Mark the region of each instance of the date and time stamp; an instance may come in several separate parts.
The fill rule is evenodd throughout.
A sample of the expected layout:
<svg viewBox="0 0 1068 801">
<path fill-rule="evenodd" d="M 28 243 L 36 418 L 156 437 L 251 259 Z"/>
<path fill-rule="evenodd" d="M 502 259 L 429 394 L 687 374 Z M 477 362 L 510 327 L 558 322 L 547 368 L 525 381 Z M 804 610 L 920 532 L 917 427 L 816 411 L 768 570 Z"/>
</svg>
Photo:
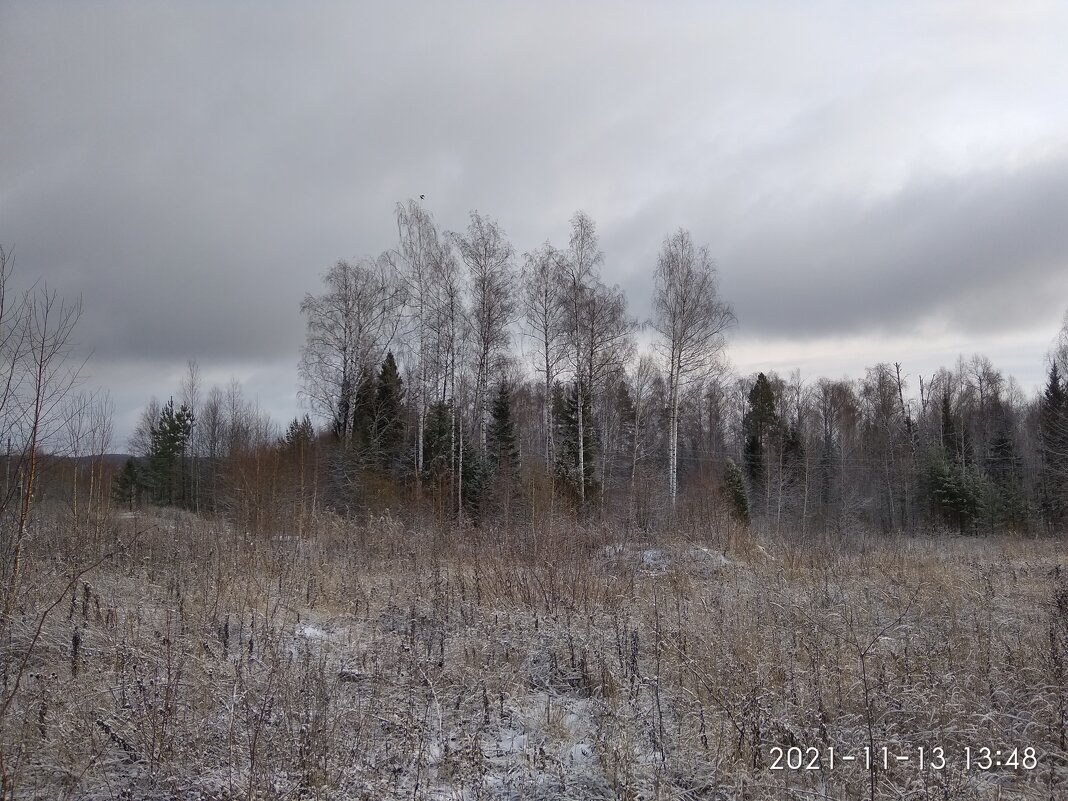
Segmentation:
<svg viewBox="0 0 1068 801">
<path fill-rule="evenodd" d="M 797 746 L 785 747 L 774 746 L 768 750 L 769 769 L 773 771 L 832 771 L 851 766 L 869 770 L 890 770 L 896 767 L 910 767 L 921 770 L 941 771 L 947 770 L 980 771 L 1034 771 L 1040 767 L 1040 755 L 1036 748 L 1029 746 L 1008 747 L 980 746 L 945 747 L 939 746 L 890 747 L 884 746 L 844 749 L 828 746 L 822 748 Z"/>
</svg>

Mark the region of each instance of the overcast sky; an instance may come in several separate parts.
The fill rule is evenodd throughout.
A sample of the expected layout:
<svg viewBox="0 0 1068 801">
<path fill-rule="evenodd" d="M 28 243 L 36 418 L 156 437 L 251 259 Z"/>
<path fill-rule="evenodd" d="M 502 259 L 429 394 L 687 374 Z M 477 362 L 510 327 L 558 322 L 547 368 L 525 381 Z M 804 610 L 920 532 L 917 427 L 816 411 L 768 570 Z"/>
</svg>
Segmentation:
<svg viewBox="0 0 1068 801">
<path fill-rule="evenodd" d="M 20 280 L 39 278 L 85 304 L 77 338 L 91 355 L 89 384 L 108 387 L 117 403 L 118 451 L 148 397 L 173 394 L 188 359 L 197 359 L 208 381 L 240 380 L 265 409 L 284 421 L 298 410 L 296 366 L 304 331 L 298 303 L 335 260 L 376 254 L 395 244 L 394 204 L 420 194 L 442 228 L 462 229 L 472 208 L 497 218 L 520 253 L 548 240 L 565 245 L 570 215 L 581 208 L 599 224 L 607 281 L 625 287 L 635 316 L 647 314 L 656 254 L 666 233 L 681 226 L 710 247 L 739 321 L 729 352 L 737 371 L 802 369 L 803 377 L 861 375 L 866 364 L 898 360 L 912 378 L 981 351 L 1030 391 L 1042 380 L 1043 359 L 1068 304 L 1068 9 L 1064 2 L 909 2 L 565 3 L 535 2 L 339 4 L 223 3 L 16 3 L 0 0 L 0 244 L 14 248 Z"/>
</svg>

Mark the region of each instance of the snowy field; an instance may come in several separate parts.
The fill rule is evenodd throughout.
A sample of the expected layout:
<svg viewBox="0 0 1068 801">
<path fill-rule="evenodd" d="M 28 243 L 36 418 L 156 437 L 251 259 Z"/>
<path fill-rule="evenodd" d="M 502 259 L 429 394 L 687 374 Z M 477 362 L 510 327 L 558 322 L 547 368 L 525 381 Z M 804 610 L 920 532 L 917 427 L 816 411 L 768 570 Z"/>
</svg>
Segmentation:
<svg viewBox="0 0 1068 801">
<path fill-rule="evenodd" d="M 654 542 L 622 542 L 610 533 L 561 530 L 540 535 L 405 530 L 389 519 L 358 529 L 327 519 L 309 533 L 257 538 L 186 517 L 169 520 L 128 519 L 98 542 L 67 542 L 60 530 L 38 532 L 25 598 L 4 647 L 4 784 L 16 798 L 127 799 L 1068 799 L 1068 575 L 1063 544 L 1041 540 L 938 538 L 852 541 L 803 547 L 767 540 L 690 535 Z M 154 522 L 134 543 L 64 591 L 72 569 Z M 25 665 L 19 672 L 43 610 L 58 598 Z"/>
</svg>

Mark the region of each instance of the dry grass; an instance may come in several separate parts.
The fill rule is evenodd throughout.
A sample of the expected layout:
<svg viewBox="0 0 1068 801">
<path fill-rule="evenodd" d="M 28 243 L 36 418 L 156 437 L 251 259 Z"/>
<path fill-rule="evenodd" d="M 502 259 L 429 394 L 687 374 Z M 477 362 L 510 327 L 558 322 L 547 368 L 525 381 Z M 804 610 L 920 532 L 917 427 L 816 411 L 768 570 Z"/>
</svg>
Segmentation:
<svg viewBox="0 0 1068 801">
<path fill-rule="evenodd" d="M 78 583 L 49 616 L 3 721 L 1 737 L 9 793 L 17 798 L 297 798 L 1068 799 L 1068 684 L 1068 574 L 1059 542 L 925 538 L 804 545 L 733 538 L 728 549 L 717 535 L 617 546 L 610 533 L 561 528 L 537 536 L 468 531 L 409 531 L 387 517 L 360 527 L 323 517 L 306 537 L 253 538 L 220 525 L 181 516 L 119 520 L 104 541 L 90 544 L 59 525 L 42 525 L 33 539 L 23 598 L 3 645 L 5 697 L 9 695 L 42 609 L 57 598 L 73 571 L 116 543 L 133 542 Z M 828 747 L 843 756 L 865 748 L 915 755 L 917 746 L 945 748 L 946 768 L 920 770 L 914 760 L 872 772 L 841 761 L 830 771 Z M 1036 748 L 1035 770 L 964 770 L 964 747 Z M 772 771 L 773 747 L 819 748 L 823 770 Z"/>
</svg>

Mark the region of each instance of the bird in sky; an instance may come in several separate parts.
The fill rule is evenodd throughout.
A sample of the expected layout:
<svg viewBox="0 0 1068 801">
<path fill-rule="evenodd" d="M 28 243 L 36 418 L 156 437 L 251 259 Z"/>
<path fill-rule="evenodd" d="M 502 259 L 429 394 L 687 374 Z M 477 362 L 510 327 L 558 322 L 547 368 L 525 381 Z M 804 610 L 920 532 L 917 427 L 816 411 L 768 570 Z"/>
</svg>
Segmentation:
<svg viewBox="0 0 1068 801">
<path fill-rule="evenodd" d="M 420 194 L 419 198 L 421 199 L 419 200 L 424 200 L 425 198 L 425 194 Z"/>
</svg>

